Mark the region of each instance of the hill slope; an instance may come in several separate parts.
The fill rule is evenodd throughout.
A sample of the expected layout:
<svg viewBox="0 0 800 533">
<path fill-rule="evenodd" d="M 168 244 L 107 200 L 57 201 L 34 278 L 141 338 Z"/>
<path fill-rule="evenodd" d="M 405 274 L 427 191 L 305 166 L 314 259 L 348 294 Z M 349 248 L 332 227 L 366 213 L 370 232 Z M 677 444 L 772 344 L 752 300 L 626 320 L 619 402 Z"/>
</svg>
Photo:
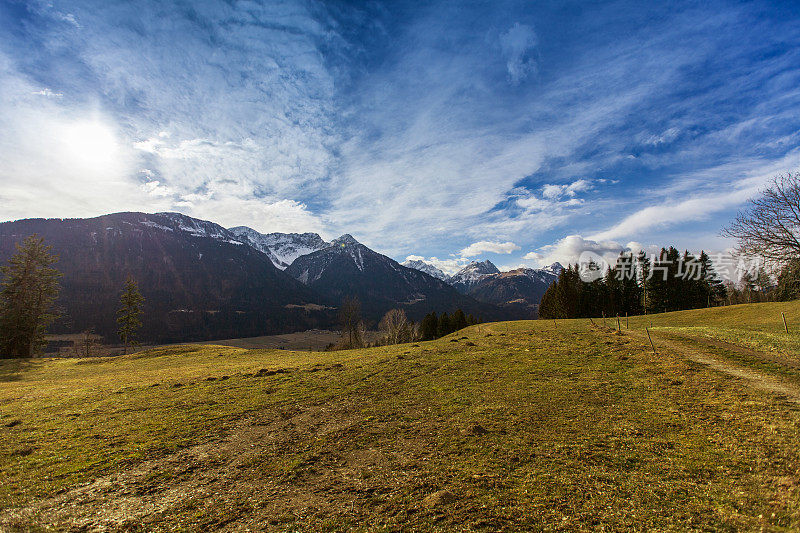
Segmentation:
<svg viewBox="0 0 800 533">
<path fill-rule="evenodd" d="M 0 476 L 0 529 L 235 530 L 610 530 L 797 530 L 800 524 L 799 466 L 800 412 L 786 400 L 664 349 L 654 356 L 641 326 L 652 318 L 657 342 L 678 314 L 649 316 L 620 335 L 584 320 L 511 322 L 474 326 L 438 341 L 332 353 L 254 351 L 212 346 L 176 347 L 107 360 L 0 361 Z M 800 324 L 800 302 L 693 312 L 710 328 L 737 328 L 750 318 L 742 336 L 756 333 L 780 336 L 780 312 Z"/>
</svg>

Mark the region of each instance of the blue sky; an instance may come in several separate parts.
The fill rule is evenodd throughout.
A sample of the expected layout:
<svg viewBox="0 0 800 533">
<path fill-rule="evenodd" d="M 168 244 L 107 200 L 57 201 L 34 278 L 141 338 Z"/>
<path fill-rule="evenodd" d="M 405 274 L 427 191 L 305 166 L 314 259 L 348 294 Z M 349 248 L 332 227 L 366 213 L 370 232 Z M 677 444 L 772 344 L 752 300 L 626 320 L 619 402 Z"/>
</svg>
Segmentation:
<svg viewBox="0 0 800 533">
<path fill-rule="evenodd" d="M 230 226 L 245 224 L 261 231 L 316 231 L 329 239 L 347 231 L 368 245 L 401 261 L 412 254 L 452 269 L 468 260 L 487 258 L 504 267 L 569 260 L 585 249 L 604 251 L 661 244 L 720 250 L 732 244 L 719 237 L 719 230 L 770 177 L 800 168 L 800 7 L 790 2 L 425 2 L 99 2 L 3 0 L 0 11 L 0 219 L 87 216 L 124 210 L 177 211 Z"/>
</svg>

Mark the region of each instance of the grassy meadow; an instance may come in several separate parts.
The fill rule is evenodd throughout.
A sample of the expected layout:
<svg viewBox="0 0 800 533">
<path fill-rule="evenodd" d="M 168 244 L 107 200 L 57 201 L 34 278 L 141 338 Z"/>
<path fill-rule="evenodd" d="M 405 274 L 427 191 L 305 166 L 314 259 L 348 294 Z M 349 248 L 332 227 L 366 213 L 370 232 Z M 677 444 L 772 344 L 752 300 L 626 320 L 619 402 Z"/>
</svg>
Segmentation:
<svg viewBox="0 0 800 533">
<path fill-rule="evenodd" d="M 340 352 L 253 350 L 212 345 L 170 347 L 116 358 L 0 360 L 0 530 L 226 531 L 573 530 L 795 530 L 800 528 L 800 413 L 796 402 L 699 363 L 661 343 L 673 343 L 793 384 L 800 350 L 800 302 L 740 306 L 630 318 L 618 334 L 598 320 L 526 321 L 477 325 L 436 341 Z M 656 354 L 643 331 L 651 322 Z M 782 310 L 789 320 L 790 334 L 783 332 Z"/>
</svg>

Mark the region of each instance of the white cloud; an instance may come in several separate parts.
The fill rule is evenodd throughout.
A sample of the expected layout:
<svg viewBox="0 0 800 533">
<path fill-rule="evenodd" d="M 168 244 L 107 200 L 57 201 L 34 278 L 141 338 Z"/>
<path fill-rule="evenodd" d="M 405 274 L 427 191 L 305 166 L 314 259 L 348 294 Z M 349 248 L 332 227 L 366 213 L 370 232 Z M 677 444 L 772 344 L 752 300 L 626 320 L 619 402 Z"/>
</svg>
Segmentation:
<svg viewBox="0 0 800 533">
<path fill-rule="evenodd" d="M 521 248 L 512 242 L 503 242 L 479 241 L 468 246 L 460 251 L 459 254 L 463 257 L 473 257 L 484 253 L 509 254 Z"/>
<path fill-rule="evenodd" d="M 145 193 L 153 197 L 170 197 L 175 194 L 173 190 L 168 187 L 161 185 L 158 180 L 153 180 L 145 183 L 141 186 Z"/>
<path fill-rule="evenodd" d="M 794 107 L 786 103 L 785 90 L 766 87 L 757 107 L 742 110 L 741 120 L 705 137 L 692 127 L 698 110 L 711 109 L 736 83 L 721 86 L 710 96 L 703 91 L 673 97 L 694 68 L 728 53 L 713 36 L 741 15 L 736 9 L 704 21 L 680 14 L 665 18 L 654 30 L 591 43 L 558 61 L 548 62 L 549 74 L 519 87 L 536 74 L 539 46 L 535 30 L 511 13 L 484 23 L 464 6 L 442 26 L 443 15 L 454 15 L 451 5 L 435 2 L 401 23 L 403 32 L 383 32 L 385 20 L 365 6 L 355 14 L 344 8 L 333 17 L 320 5 L 289 1 L 261 3 L 198 3 L 190 13 L 168 2 L 155 11 L 125 2 L 55 13 L 49 2 L 34 3 L 49 13 L 40 35 L 59 49 L 55 62 L 50 48 L 18 46 L 16 58 L 0 57 L 0 93 L 11 96 L 0 115 L 0 202 L 3 218 L 26 216 L 85 216 L 121 209 L 178 210 L 230 224 L 246 224 L 265 230 L 351 232 L 393 254 L 454 241 L 462 245 L 490 236 L 497 241 L 533 243 L 545 232 L 562 225 L 601 241 L 649 237 L 638 232 L 694 221 L 737 205 L 740 176 L 765 161 L 746 160 L 747 136 L 774 127 L 772 110 L 781 106 L 782 136 L 762 134 L 758 154 L 775 154 L 797 144 Z M 60 141 L 49 138 L 53 127 L 98 112 L 119 138 L 120 156 L 101 173 L 82 173 L 52 156 Z M 646 169 L 639 189 L 626 179 L 615 199 L 586 194 L 608 180 L 574 179 L 617 169 Z M 375 23 L 375 33 L 359 22 L 358 36 L 348 43 L 352 15 Z M 792 61 L 785 55 L 747 73 L 754 76 Z M 722 172 L 703 171 L 722 160 L 741 163 Z M 683 151 L 650 150 L 628 155 L 635 143 Z M 585 230 L 591 213 L 605 231 Z M 686 148 L 680 143 L 691 131 L 697 142 Z M 664 104 L 670 109 L 670 124 L 662 125 Z M 656 174 L 663 189 L 652 192 Z M 41 189 L 53 192 L 42 201 Z M 387 48 L 389 55 L 371 55 Z"/>
<path fill-rule="evenodd" d="M 57 92 L 55 92 L 48 88 L 44 88 L 44 89 L 37 91 L 32 92 L 31 94 L 55 98 L 63 97 L 63 93 Z"/>
<path fill-rule="evenodd" d="M 569 235 L 552 244 L 544 246 L 523 256 L 523 259 L 533 261 L 535 265 L 541 267 L 557 262 L 565 266 L 576 263 L 583 252 L 589 251 L 602 256 L 612 263 L 621 251 L 628 250 L 630 245 L 641 246 L 636 243 L 624 245 L 614 241 L 598 241 L 585 238 L 579 235 Z"/>
<path fill-rule="evenodd" d="M 532 27 L 524 24 L 514 23 L 513 26 L 499 36 L 499 40 L 502 53 L 505 59 L 508 76 L 512 84 L 518 84 L 530 75 L 538 70 L 534 52 L 538 42 L 538 38 Z"/>
<path fill-rule="evenodd" d="M 550 199 L 554 199 L 560 197 L 563 193 L 563 187 L 558 185 L 547 184 L 542 187 L 542 193 L 543 197 Z"/>
<path fill-rule="evenodd" d="M 548 184 L 543 185 L 541 191 L 541 199 L 524 189 L 512 191 L 516 205 L 530 213 L 541 213 L 557 218 L 554 220 L 565 219 L 566 208 L 572 208 L 584 205 L 585 200 L 577 197 L 578 193 L 595 189 L 591 180 L 580 179 L 571 183 L 558 185 Z M 595 180 L 604 184 L 607 180 Z"/>
<path fill-rule="evenodd" d="M 271 201 L 251 198 L 230 196 L 186 200 L 186 207 L 180 210 L 195 217 L 214 221 L 226 227 L 245 225 L 263 233 L 274 232 L 315 232 L 327 239 L 332 236 L 327 230 L 323 219 L 310 212 L 305 204 L 291 200 L 277 200 Z"/>
<path fill-rule="evenodd" d="M 680 129 L 676 127 L 671 127 L 660 134 L 644 136 L 642 142 L 645 144 L 656 146 L 663 144 L 668 144 L 676 140 L 680 133 Z"/>
<path fill-rule="evenodd" d="M 580 192 L 590 191 L 594 188 L 591 180 L 579 179 L 571 183 L 557 185 L 547 184 L 542 187 L 542 196 L 549 199 L 556 199 L 564 196 L 575 197 Z M 603 183 L 607 180 L 596 180 Z"/>
</svg>

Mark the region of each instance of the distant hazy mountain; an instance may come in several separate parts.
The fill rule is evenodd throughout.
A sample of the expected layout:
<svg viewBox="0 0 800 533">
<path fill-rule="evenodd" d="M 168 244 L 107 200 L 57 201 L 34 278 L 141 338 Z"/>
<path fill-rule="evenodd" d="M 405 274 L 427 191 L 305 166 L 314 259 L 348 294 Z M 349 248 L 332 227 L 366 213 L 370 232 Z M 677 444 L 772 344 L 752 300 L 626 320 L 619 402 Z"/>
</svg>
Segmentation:
<svg viewBox="0 0 800 533">
<path fill-rule="evenodd" d="M 490 260 L 479 262 L 473 261 L 456 274 L 447 279 L 447 282 L 463 294 L 467 294 L 472 287 L 484 276 L 492 274 L 498 274 L 499 270 Z"/>
<path fill-rule="evenodd" d="M 252 336 L 303 329 L 330 324 L 332 312 L 312 306 L 320 299 L 311 290 L 276 268 L 266 255 L 240 241 L 240 237 L 216 224 L 175 213 L 119 213 L 88 219 L 32 219 L 0 223 L 0 264 L 4 264 L 14 252 L 14 244 L 35 233 L 40 234 L 60 257 L 56 267 L 63 273 L 60 303 L 65 315 L 53 327 L 54 332 L 75 332 L 91 328 L 114 341 L 119 294 L 128 275 L 137 280 L 146 301 L 141 338 L 147 341 L 177 341 Z"/>
<path fill-rule="evenodd" d="M 317 233 L 275 233 L 263 234 L 245 226 L 239 226 L 228 229 L 240 239 L 268 256 L 274 265 L 281 270 L 285 269 L 298 257 L 324 248 L 329 245 Z"/>
<path fill-rule="evenodd" d="M 448 276 L 440 269 L 432 265 L 421 260 L 408 260 L 400 264 L 407 267 L 418 270 L 423 272 L 443 281 L 447 280 Z"/>
<path fill-rule="evenodd" d="M 358 242 L 351 235 L 344 235 L 330 243 L 329 247 L 299 257 L 284 271 L 325 296 L 332 305 L 337 305 L 346 296 L 356 296 L 360 299 L 365 317 L 376 322 L 387 310 L 402 306 L 416 321 L 430 311 L 452 311 L 458 308 L 486 319 L 499 318 L 505 316 L 499 308 L 478 302 L 471 298 L 460 294 L 446 283 L 418 270 L 405 267 L 388 257 L 378 253 Z"/>
</svg>

